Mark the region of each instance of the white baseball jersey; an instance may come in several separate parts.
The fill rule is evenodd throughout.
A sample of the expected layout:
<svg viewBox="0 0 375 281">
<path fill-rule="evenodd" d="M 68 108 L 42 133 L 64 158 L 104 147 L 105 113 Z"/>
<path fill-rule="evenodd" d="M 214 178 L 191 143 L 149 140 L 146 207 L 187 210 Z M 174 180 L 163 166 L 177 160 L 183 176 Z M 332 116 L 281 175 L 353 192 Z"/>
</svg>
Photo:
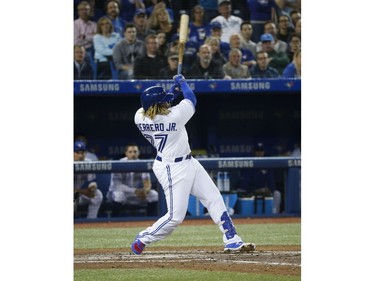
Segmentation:
<svg viewBox="0 0 375 281">
<path fill-rule="evenodd" d="M 185 125 L 195 112 L 195 108 L 190 100 L 184 99 L 177 105 L 170 108 L 171 112 L 167 115 L 156 115 L 153 121 L 143 115 L 144 110 L 141 108 L 136 112 L 134 120 L 138 128 L 143 135 L 157 150 L 157 155 L 163 158 L 175 158 L 188 155 L 191 151 L 189 144 L 187 131 L 186 130 Z"/>
<path fill-rule="evenodd" d="M 226 244 L 239 242 L 243 240 L 238 236 L 229 216 L 221 194 L 209 175 L 198 161 L 189 155 L 191 151 L 186 130 L 185 125 L 195 112 L 195 107 L 190 99 L 184 99 L 177 105 L 169 108 L 171 112 L 166 115 L 156 115 L 153 121 L 143 115 L 144 110 L 142 108 L 137 111 L 135 115 L 135 122 L 141 132 L 144 136 L 157 150 L 157 156 L 153 166 L 154 173 L 163 189 L 165 195 L 168 212 L 160 218 L 151 226 L 139 233 L 137 237 L 141 242 L 147 245 L 165 238 L 172 233 L 175 228 L 182 222 L 186 215 L 190 194 L 197 197 L 200 201 L 207 209 L 212 219 L 218 226 L 223 235 L 223 242 Z"/>
<path fill-rule="evenodd" d="M 227 19 L 221 15 L 219 15 L 211 20 L 211 23 L 215 22 L 219 22 L 221 24 L 222 28 L 222 34 L 220 39 L 223 42 L 229 43 L 229 39 L 232 34 L 236 33 L 240 34 L 240 27 L 243 21 L 241 18 L 236 16 L 232 15 Z"/>
</svg>

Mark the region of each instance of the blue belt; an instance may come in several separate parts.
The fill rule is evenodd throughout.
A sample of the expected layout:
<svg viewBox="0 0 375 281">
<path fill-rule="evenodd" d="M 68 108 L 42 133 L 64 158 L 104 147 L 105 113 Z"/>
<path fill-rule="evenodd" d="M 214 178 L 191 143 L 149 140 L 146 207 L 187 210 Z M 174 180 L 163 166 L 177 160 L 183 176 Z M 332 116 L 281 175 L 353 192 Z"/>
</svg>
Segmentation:
<svg viewBox="0 0 375 281">
<path fill-rule="evenodd" d="M 174 162 L 180 162 L 185 159 L 186 160 L 191 159 L 192 155 L 191 157 L 191 154 L 189 154 L 185 157 L 179 157 L 174 159 Z M 161 163 L 162 161 L 162 157 L 158 156 L 156 156 L 156 160 L 160 161 Z"/>
</svg>

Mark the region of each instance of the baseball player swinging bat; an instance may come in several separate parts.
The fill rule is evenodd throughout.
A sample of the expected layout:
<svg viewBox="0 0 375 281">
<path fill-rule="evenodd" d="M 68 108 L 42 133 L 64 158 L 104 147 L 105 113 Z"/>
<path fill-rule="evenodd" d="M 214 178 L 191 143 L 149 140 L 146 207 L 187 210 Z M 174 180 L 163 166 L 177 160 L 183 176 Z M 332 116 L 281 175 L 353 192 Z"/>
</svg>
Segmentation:
<svg viewBox="0 0 375 281">
<path fill-rule="evenodd" d="M 179 44 L 178 48 L 179 52 L 178 65 L 177 73 L 178 75 L 181 74 L 182 65 L 184 52 L 185 44 L 187 40 L 188 26 L 189 20 L 189 16 L 186 14 L 182 14 L 180 19 L 179 38 Z"/>
</svg>

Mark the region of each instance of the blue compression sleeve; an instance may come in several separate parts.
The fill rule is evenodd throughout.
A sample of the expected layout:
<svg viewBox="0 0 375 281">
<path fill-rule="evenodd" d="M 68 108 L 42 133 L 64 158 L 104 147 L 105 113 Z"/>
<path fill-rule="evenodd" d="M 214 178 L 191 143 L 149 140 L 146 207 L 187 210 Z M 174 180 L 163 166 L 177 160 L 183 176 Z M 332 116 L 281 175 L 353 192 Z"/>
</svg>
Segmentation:
<svg viewBox="0 0 375 281">
<path fill-rule="evenodd" d="M 188 85 L 186 81 L 180 83 L 184 98 L 191 100 L 191 101 L 195 107 L 197 102 L 197 101 L 196 97 L 194 93 Z"/>
</svg>

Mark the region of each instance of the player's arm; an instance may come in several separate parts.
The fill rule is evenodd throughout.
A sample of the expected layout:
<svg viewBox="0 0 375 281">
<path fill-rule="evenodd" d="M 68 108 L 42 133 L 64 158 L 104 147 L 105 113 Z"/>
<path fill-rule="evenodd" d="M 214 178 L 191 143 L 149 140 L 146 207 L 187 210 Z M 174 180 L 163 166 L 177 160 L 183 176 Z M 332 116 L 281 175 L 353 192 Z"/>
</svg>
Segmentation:
<svg viewBox="0 0 375 281">
<path fill-rule="evenodd" d="M 187 83 L 184 76 L 180 74 L 179 75 L 175 75 L 173 78 L 175 82 L 179 84 L 182 90 L 182 91 L 184 98 L 190 100 L 194 106 L 195 108 L 197 101 L 196 97 L 194 93 Z"/>
<path fill-rule="evenodd" d="M 97 183 L 94 181 L 89 183 L 87 188 L 75 189 L 75 193 L 78 192 L 83 195 L 87 196 L 87 197 L 91 198 L 95 197 L 95 195 L 97 188 Z"/>
</svg>

